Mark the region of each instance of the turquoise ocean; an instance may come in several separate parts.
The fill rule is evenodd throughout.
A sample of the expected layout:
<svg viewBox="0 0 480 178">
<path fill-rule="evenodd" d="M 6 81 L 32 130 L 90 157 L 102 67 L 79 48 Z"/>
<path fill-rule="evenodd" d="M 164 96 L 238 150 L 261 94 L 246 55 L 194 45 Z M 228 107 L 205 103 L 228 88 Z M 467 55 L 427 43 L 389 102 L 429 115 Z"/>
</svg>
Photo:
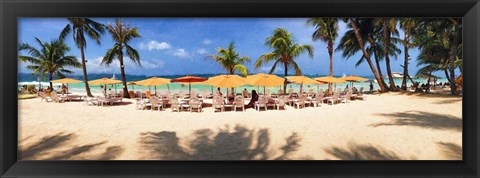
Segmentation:
<svg viewBox="0 0 480 178">
<path fill-rule="evenodd" d="M 22 87 L 24 85 L 34 85 L 38 88 L 39 86 L 46 87 L 50 84 L 47 80 L 39 81 L 37 76 L 28 74 L 20 73 L 18 76 L 18 87 Z M 170 83 L 171 84 L 156 86 L 157 93 L 163 93 L 170 91 L 175 93 L 181 91 L 188 92 L 188 84 Z M 198 91 L 201 93 L 205 90 L 211 91 L 216 91 L 216 88 L 209 85 L 191 83 L 192 90 Z M 79 83 L 68 85 L 69 91 L 73 93 L 85 93 L 85 86 L 83 82 Z M 128 85 L 128 90 L 139 91 L 144 92 L 149 90 L 152 92 L 156 91 L 154 86 L 147 87 L 149 86 Z M 256 90 L 261 93 L 263 93 L 264 89 L 263 87 L 246 85 L 235 88 L 237 93 L 239 93 L 246 88 L 250 93 L 252 90 Z M 104 77 L 111 78 L 120 79 L 120 75 L 106 74 L 89 74 L 89 80 L 99 79 Z M 126 75 L 127 82 L 143 80 L 154 76 L 138 75 Z M 308 91 L 308 88 L 312 88 L 316 92 L 320 89 L 326 90 L 329 86 L 327 84 L 323 85 L 305 85 L 303 87 L 303 91 Z M 102 93 L 103 89 L 101 85 L 90 85 L 92 93 L 97 95 Z M 364 90 L 368 90 L 370 82 L 354 82 L 353 86 L 357 88 L 364 87 Z M 115 85 L 108 85 L 107 89 L 120 92 L 122 87 L 120 83 Z M 296 93 L 300 90 L 300 84 L 288 84 L 287 89 L 292 87 Z M 270 93 L 275 93 L 284 86 L 280 86 L 278 87 L 265 87 L 266 90 L 270 90 Z M 351 86 L 353 83 L 348 82 L 334 85 L 334 87 L 343 89 L 347 85 Z M 157 77 L 168 78 L 172 79 L 185 76 L 186 75 L 169 75 L 167 76 L 155 76 Z M 220 74 L 198 74 L 193 76 L 208 78 Z M 423 78 L 415 78 L 414 81 L 427 84 L 427 79 Z M 79 75 L 66 76 L 74 79 L 83 80 L 83 76 Z M 400 86 L 402 82 L 402 78 L 394 78 L 395 84 Z M 438 78 L 436 83 L 443 82 L 447 82 L 446 78 Z M 360 76 L 363 77 L 374 81 L 374 76 Z M 54 84 L 54 88 L 59 91 L 61 84 Z M 312 78 L 321 77 L 316 75 L 305 75 Z M 379 89 L 378 84 L 374 83 L 374 90 Z M 227 89 L 222 87 L 221 91 L 225 93 Z M 412 85 L 408 79 L 407 86 Z M 385 81 L 388 85 L 388 80 L 386 77 Z M 343 76 L 334 76 L 338 78 Z M 283 77 L 283 75 L 279 75 L 277 76 Z M 431 82 L 433 82 L 432 78 Z"/>
</svg>

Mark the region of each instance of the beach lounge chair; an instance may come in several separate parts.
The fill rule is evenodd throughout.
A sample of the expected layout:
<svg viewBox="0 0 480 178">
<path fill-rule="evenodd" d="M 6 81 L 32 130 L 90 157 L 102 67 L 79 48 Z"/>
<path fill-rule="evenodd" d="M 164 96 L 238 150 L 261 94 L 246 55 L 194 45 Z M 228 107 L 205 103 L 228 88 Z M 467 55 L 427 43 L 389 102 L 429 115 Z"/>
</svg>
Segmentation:
<svg viewBox="0 0 480 178">
<path fill-rule="evenodd" d="M 342 101 L 338 98 L 340 97 L 340 92 L 342 91 L 338 91 L 334 93 L 333 96 L 334 97 L 329 98 L 327 101 L 327 103 L 331 103 L 332 105 L 338 103 L 336 102 Z"/>
<path fill-rule="evenodd" d="M 288 95 L 291 96 L 293 95 L 293 88 L 290 88 L 288 92 Z"/>
<path fill-rule="evenodd" d="M 266 98 L 266 105 L 267 107 L 265 108 L 269 109 L 267 108 L 272 107 L 272 109 L 275 109 L 276 107 L 276 102 L 272 97 L 268 96 Z"/>
<path fill-rule="evenodd" d="M 146 98 L 150 99 L 151 95 L 151 92 L 149 91 L 147 91 L 145 92 Z"/>
<path fill-rule="evenodd" d="M 176 111 L 180 112 L 181 106 L 177 98 L 173 98 L 170 100 L 170 104 L 171 106 L 172 112 Z"/>
<path fill-rule="evenodd" d="M 85 105 L 89 106 L 92 105 L 98 105 L 98 101 L 97 98 L 93 97 L 85 96 Z"/>
<path fill-rule="evenodd" d="M 43 92 L 38 93 L 40 94 L 41 98 L 41 102 L 45 100 L 47 102 L 52 102 L 53 100 L 51 96 L 45 96 L 47 95 Z"/>
<path fill-rule="evenodd" d="M 312 97 L 316 94 L 314 94 L 314 90 L 311 88 L 310 87 L 307 95 L 308 97 Z"/>
<path fill-rule="evenodd" d="M 345 103 L 349 103 L 347 102 L 351 101 L 352 95 L 352 90 L 348 90 L 345 95 L 340 97 L 341 101 L 341 102 Z"/>
<path fill-rule="evenodd" d="M 300 107 L 304 108 L 306 104 L 306 98 L 307 100 L 306 96 L 302 95 L 301 95 L 298 100 L 294 102 L 294 107 L 295 105 L 298 110 Z"/>
<path fill-rule="evenodd" d="M 265 108 L 265 112 L 267 109 L 267 100 L 265 96 L 263 95 L 261 96 L 259 96 L 258 101 L 255 102 L 255 107 L 257 111 L 260 111 L 260 108 L 263 108 L 261 107 Z"/>
<path fill-rule="evenodd" d="M 202 102 L 198 99 L 191 99 L 189 103 L 190 107 L 190 111 L 193 112 L 195 109 L 198 112 L 202 112 Z"/>
<path fill-rule="evenodd" d="M 266 96 L 270 96 L 271 92 L 270 94 L 270 90 L 266 90 L 265 93 Z"/>
<path fill-rule="evenodd" d="M 54 90 L 51 94 L 51 96 L 54 102 L 55 100 L 56 103 L 60 103 L 65 101 L 65 99 L 58 96 L 58 95 Z"/>
<path fill-rule="evenodd" d="M 236 112 L 238 108 L 241 108 L 243 112 L 244 111 L 245 111 L 244 97 L 242 96 L 238 96 L 235 98 L 234 105 L 234 111 Z"/>
<path fill-rule="evenodd" d="M 224 101 L 222 97 L 218 96 L 217 96 L 213 98 L 213 102 L 212 105 L 214 109 L 214 111 L 215 113 L 217 109 L 219 109 L 221 113 L 222 112 L 224 111 Z"/>
<path fill-rule="evenodd" d="M 131 91 L 130 89 L 129 94 L 130 99 L 131 98 L 135 98 L 135 96 L 134 91 Z"/>
<path fill-rule="evenodd" d="M 314 107 L 318 107 L 319 105 L 323 104 L 323 99 L 324 93 L 317 93 L 314 98 L 311 102 Z"/>
<path fill-rule="evenodd" d="M 356 99 L 358 99 L 365 100 L 366 98 L 366 97 L 363 92 L 363 89 L 365 88 L 361 87 L 358 93 L 359 94 L 353 94 L 352 97 Z"/>
<path fill-rule="evenodd" d="M 136 93 L 135 96 L 136 94 L 136 98 L 142 98 L 143 96 L 142 97 L 142 92 L 138 91 L 134 92 Z"/>
<path fill-rule="evenodd" d="M 162 106 L 163 106 L 161 102 L 160 104 L 160 100 L 156 97 L 151 97 L 150 100 L 151 107 L 151 111 L 152 111 L 156 108 L 159 110 L 157 111 L 161 111 Z"/>
<path fill-rule="evenodd" d="M 278 111 L 279 109 L 280 111 L 280 107 L 282 107 L 285 111 L 286 109 L 287 98 L 285 96 L 281 96 L 278 98 L 278 102 L 275 104 Z"/>
</svg>

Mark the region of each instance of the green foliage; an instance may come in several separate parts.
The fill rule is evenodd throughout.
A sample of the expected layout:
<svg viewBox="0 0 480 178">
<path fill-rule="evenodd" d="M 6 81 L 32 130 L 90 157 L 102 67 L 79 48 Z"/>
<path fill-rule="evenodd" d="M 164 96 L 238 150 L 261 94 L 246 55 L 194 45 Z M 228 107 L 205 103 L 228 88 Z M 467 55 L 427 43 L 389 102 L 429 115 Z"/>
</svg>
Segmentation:
<svg viewBox="0 0 480 178">
<path fill-rule="evenodd" d="M 243 64 L 246 62 L 250 62 L 250 58 L 245 56 L 241 57 L 239 53 L 235 51 L 235 47 L 236 47 L 234 42 L 230 42 L 227 48 L 218 48 L 217 51 L 217 55 L 213 55 L 207 56 L 211 59 L 212 59 L 223 67 L 229 74 L 233 74 L 236 72 L 238 72 L 243 75 L 246 76 L 248 75 L 248 70 L 246 66 Z"/>
</svg>

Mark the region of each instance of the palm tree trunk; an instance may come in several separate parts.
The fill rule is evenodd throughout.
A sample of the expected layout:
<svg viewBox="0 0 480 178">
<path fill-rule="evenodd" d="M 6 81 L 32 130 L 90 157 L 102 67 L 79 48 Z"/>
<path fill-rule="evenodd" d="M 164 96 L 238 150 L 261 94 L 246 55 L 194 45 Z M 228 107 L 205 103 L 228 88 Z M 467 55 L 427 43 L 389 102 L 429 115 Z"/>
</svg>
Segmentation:
<svg viewBox="0 0 480 178">
<path fill-rule="evenodd" d="M 390 87 L 389 85 L 390 90 L 395 91 L 397 90 L 392 76 L 390 62 L 388 50 L 388 48 L 390 44 L 390 32 L 388 27 L 388 23 L 387 20 L 389 19 L 384 19 L 383 22 L 384 28 L 383 32 L 384 38 L 384 53 L 386 65 L 387 73 L 389 80 Z"/>
<path fill-rule="evenodd" d="M 286 90 L 287 85 L 287 81 L 286 77 L 288 74 L 288 68 L 287 63 L 284 63 L 284 68 L 285 66 L 284 70 L 284 74 L 285 80 L 284 81 L 284 85 L 283 90 L 284 88 L 284 93 L 288 92 Z"/>
<path fill-rule="evenodd" d="M 328 45 L 329 60 L 330 64 L 329 75 L 332 76 L 333 74 L 333 42 L 330 41 Z M 328 93 L 329 95 L 332 94 L 332 83 L 329 83 L 328 86 Z"/>
<path fill-rule="evenodd" d="M 454 69 L 450 69 L 450 83 L 451 91 L 451 95 L 457 95 L 456 83 L 455 78 L 455 73 Z"/>
<path fill-rule="evenodd" d="M 373 40 L 370 40 L 369 42 L 372 47 L 374 55 L 376 67 L 377 67 L 378 73 L 380 75 L 381 81 L 377 81 L 380 82 L 386 87 L 387 86 L 384 80 L 383 75 L 381 68 L 380 62 L 378 57 L 376 44 L 375 43 Z"/>
<path fill-rule="evenodd" d="M 49 72 L 49 82 L 50 80 L 49 84 L 51 89 L 53 90 L 53 86 L 52 82 L 53 78 L 53 73 L 51 72 Z"/>
<path fill-rule="evenodd" d="M 358 31 L 358 28 L 356 24 L 353 19 L 354 18 L 349 18 L 351 24 L 353 28 L 355 35 L 356 36 L 363 53 L 369 65 L 371 70 L 375 77 L 378 82 L 381 92 L 386 92 L 387 90 L 385 86 L 383 85 L 381 81 L 382 81 L 381 77 L 380 77 L 375 69 L 375 68 L 368 53 L 363 45 L 363 40 Z"/>
<path fill-rule="evenodd" d="M 124 69 L 123 54 L 122 52 L 119 52 L 118 56 L 119 56 L 120 67 L 122 80 L 123 90 L 123 97 L 126 98 L 130 98 L 129 95 L 127 86 L 125 73 Z M 120 49 L 122 49 L 121 47 Z"/>
<path fill-rule="evenodd" d="M 451 81 L 450 78 L 449 74 L 447 69 L 444 69 L 444 72 L 447 79 L 447 81 Z"/>
<path fill-rule="evenodd" d="M 408 41 L 409 35 L 409 29 L 407 29 L 405 30 L 404 39 L 404 65 L 403 76 L 401 88 L 402 90 L 406 91 L 407 87 L 407 83 L 406 85 L 408 72 L 408 67 L 409 53 L 408 55 L 409 45 Z"/>
<path fill-rule="evenodd" d="M 90 88 L 88 83 L 88 79 L 86 65 L 84 50 L 84 48 L 82 44 L 80 48 L 81 53 L 82 63 L 82 67 L 84 79 L 85 87 L 87 96 L 92 97 L 94 96 L 91 93 Z"/>
</svg>

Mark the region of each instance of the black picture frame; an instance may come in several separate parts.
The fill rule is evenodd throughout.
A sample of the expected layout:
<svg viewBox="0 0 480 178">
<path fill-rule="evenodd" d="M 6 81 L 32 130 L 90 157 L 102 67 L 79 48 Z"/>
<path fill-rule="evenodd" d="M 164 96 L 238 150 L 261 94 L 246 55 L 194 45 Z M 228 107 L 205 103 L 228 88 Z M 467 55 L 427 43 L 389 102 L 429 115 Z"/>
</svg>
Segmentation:
<svg viewBox="0 0 480 178">
<path fill-rule="evenodd" d="M 139 0 L 100 1 L 88 0 L 81 1 L 77 0 L 0 0 L 0 56 L 0 128 L 0 177 L 103 177 L 107 176 L 134 177 L 154 176 L 163 177 L 247 177 L 307 177 L 360 176 L 365 177 L 412 176 L 435 177 L 445 176 L 456 177 L 479 177 L 479 172 L 479 104 L 479 84 L 480 74 L 479 70 L 480 32 L 480 4 L 478 0 L 359 0 L 274 0 L 243 1 L 239 0 Z M 300 17 L 329 16 L 340 17 L 344 16 L 367 17 L 392 16 L 413 17 L 463 17 L 464 33 L 464 76 L 463 111 L 463 161 L 457 161 L 17 161 L 17 116 L 18 110 L 16 90 L 17 82 L 17 45 L 17 17 L 72 17 L 74 16 L 91 17 Z"/>
</svg>

